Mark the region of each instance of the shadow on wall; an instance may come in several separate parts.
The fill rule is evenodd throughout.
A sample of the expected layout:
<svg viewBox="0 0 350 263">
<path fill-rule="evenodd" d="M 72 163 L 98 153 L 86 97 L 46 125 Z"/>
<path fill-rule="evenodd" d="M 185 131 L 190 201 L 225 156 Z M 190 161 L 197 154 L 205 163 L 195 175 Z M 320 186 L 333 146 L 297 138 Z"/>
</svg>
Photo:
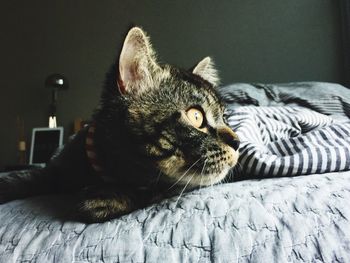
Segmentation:
<svg viewBox="0 0 350 263">
<path fill-rule="evenodd" d="M 342 82 L 342 68 L 338 1 L 303 0 L 287 1 L 271 0 L 268 5 L 263 1 L 220 1 L 220 4 L 207 0 L 199 2 L 177 1 L 103 1 L 103 4 L 92 1 L 49 1 L 39 0 L 23 2 L 19 5 L 10 1 L 3 2 L 0 14 L 2 33 L 1 86 L 5 95 L 1 96 L 0 111 L 2 123 L 6 128 L 0 129 L 1 146 L 0 153 L 0 166 L 16 163 L 16 117 L 20 116 L 25 120 L 26 137 L 28 141 L 32 127 L 46 127 L 50 94 L 44 87 L 44 81 L 47 75 L 56 72 L 64 74 L 70 80 L 70 89 L 59 95 L 58 124 L 64 126 L 66 137 L 70 133 L 73 120 L 78 117 L 87 119 L 97 104 L 105 73 L 114 60 L 125 33 L 131 24 L 141 25 L 152 37 L 153 43 L 160 56 L 160 60 L 186 68 L 192 67 L 195 62 L 208 55 L 213 57 L 219 69 L 223 84 L 234 82 L 282 82 L 308 80 Z"/>
</svg>

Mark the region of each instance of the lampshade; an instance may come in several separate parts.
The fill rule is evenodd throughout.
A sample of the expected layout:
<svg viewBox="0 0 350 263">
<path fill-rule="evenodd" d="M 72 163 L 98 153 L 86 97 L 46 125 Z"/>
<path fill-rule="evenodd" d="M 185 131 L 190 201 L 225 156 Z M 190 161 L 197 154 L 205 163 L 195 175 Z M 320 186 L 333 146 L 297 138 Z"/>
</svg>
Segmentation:
<svg viewBox="0 0 350 263">
<path fill-rule="evenodd" d="M 52 89 L 68 89 L 68 82 L 67 80 L 63 75 L 55 73 L 48 76 L 45 81 L 45 87 Z"/>
</svg>

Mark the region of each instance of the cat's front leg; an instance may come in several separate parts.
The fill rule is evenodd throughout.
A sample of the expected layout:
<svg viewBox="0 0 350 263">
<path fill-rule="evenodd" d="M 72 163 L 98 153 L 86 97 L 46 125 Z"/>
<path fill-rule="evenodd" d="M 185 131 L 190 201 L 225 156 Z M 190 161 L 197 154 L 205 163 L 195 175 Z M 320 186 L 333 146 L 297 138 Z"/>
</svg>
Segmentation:
<svg viewBox="0 0 350 263">
<path fill-rule="evenodd" d="M 0 204 L 1 204 L 17 199 L 25 198 L 30 196 L 37 195 L 53 193 L 57 192 L 54 182 L 55 178 L 42 169 L 37 169 L 33 170 L 17 171 L 10 173 L 5 173 L 0 175 Z"/>
<path fill-rule="evenodd" d="M 99 185 L 97 186 L 93 186 L 83 189 L 80 195 L 80 200 L 78 206 L 78 216 L 82 221 L 90 223 L 101 222 L 106 221 L 110 219 L 116 218 L 129 213 L 135 210 L 140 207 L 140 203 L 137 199 L 137 195 L 131 190 L 111 185 Z"/>
</svg>

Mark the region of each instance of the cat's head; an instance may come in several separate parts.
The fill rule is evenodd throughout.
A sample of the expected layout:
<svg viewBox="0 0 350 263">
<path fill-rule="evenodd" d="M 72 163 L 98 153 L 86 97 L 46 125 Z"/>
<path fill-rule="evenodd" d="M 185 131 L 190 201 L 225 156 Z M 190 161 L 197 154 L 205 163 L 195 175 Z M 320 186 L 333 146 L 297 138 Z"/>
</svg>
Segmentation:
<svg viewBox="0 0 350 263">
<path fill-rule="evenodd" d="M 145 32 L 138 27 L 134 27 L 127 33 L 119 58 L 117 72 L 117 88 L 126 107 L 124 128 L 137 146 L 134 150 L 134 157 L 143 156 L 142 161 L 147 162 L 162 174 L 162 179 L 172 183 L 176 182 L 180 185 L 187 184 L 191 186 L 208 185 L 220 182 L 237 162 L 239 141 L 237 136 L 226 124 L 223 117 L 224 107 L 220 100 L 216 90 L 219 79 L 211 59 L 206 57 L 190 70 L 183 70 L 167 65 L 161 65 L 156 60 L 155 53 Z"/>
</svg>

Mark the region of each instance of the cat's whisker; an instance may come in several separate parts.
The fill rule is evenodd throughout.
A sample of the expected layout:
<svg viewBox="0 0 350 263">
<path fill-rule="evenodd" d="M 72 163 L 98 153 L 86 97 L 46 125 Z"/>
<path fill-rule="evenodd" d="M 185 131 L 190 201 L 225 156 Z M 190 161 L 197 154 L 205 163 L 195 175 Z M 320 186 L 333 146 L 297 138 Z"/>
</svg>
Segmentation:
<svg viewBox="0 0 350 263">
<path fill-rule="evenodd" d="M 238 169 L 242 170 L 243 168 L 242 164 L 239 162 L 237 162 L 235 168 Z"/>
<path fill-rule="evenodd" d="M 206 163 L 207 165 L 208 158 L 206 158 L 204 162 L 203 167 L 201 171 L 200 178 L 200 182 L 199 186 L 200 188 L 198 189 L 201 189 L 202 185 L 203 175 L 203 173 L 205 169 Z"/>
<path fill-rule="evenodd" d="M 236 167 L 235 165 L 233 172 L 233 175 L 240 172 L 242 169 L 242 165 L 239 163 L 238 162 Z"/>
<path fill-rule="evenodd" d="M 241 174 L 243 170 L 243 166 L 238 162 L 237 162 L 235 167 L 234 168 L 233 170 L 232 168 L 232 179 L 236 178 L 235 177 L 235 175 L 239 175 Z"/>
<path fill-rule="evenodd" d="M 186 184 L 181 192 L 178 197 L 175 203 L 175 206 L 173 207 L 176 207 L 178 202 L 185 190 L 188 185 L 193 178 L 195 174 L 193 174 Z"/>
<path fill-rule="evenodd" d="M 158 183 L 160 179 L 162 173 L 160 170 L 154 184 L 156 186 Z"/>
<path fill-rule="evenodd" d="M 227 176 L 218 183 L 216 184 L 220 185 L 226 183 L 227 177 Z"/>
<path fill-rule="evenodd" d="M 235 174 L 234 170 L 235 171 L 236 170 L 231 169 L 230 172 L 229 182 L 232 182 L 234 178 Z"/>
<path fill-rule="evenodd" d="M 201 158 L 200 158 L 192 164 L 184 173 L 185 174 L 181 175 L 179 179 L 172 185 L 167 189 L 170 190 L 172 188 L 181 181 L 186 174 L 191 170 L 191 168 L 201 160 Z"/>
<path fill-rule="evenodd" d="M 221 181 L 221 185 L 222 184 L 230 182 L 232 174 L 232 170 L 234 169 L 230 169 L 227 174 L 225 178 Z"/>
<path fill-rule="evenodd" d="M 232 170 L 230 170 L 229 174 L 229 178 L 227 180 L 228 183 L 232 182 L 234 177 L 234 171 Z"/>
<path fill-rule="evenodd" d="M 211 177 L 210 180 L 210 186 L 211 192 L 211 196 L 213 196 L 213 181 Z"/>
</svg>

